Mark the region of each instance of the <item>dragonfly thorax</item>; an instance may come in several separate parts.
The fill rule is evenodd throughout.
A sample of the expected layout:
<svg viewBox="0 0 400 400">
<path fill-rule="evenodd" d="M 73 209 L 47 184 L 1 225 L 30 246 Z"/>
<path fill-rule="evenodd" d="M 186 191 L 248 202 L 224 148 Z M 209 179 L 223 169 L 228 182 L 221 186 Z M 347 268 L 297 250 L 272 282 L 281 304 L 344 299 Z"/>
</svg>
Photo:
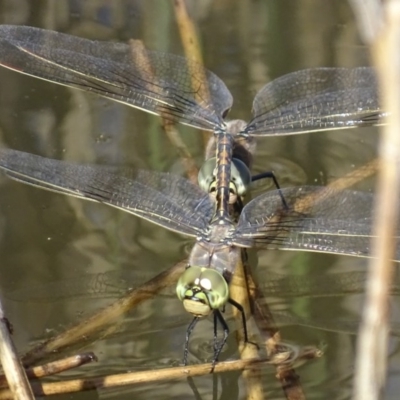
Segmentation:
<svg viewBox="0 0 400 400">
<path fill-rule="evenodd" d="M 237 196 L 244 197 L 251 183 L 251 174 L 249 169 L 244 162 L 237 158 L 233 158 L 231 168 L 230 192 L 229 201 L 230 204 L 234 204 L 237 200 Z M 212 157 L 204 162 L 199 171 L 198 178 L 198 182 L 201 189 L 209 193 L 214 199 L 216 194 L 216 158 Z"/>
<path fill-rule="evenodd" d="M 187 268 L 180 278 L 178 282 L 176 290 L 178 298 L 182 301 L 185 309 L 196 317 L 207 317 L 213 310 L 218 309 L 225 305 L 229 298 L 229 291 L 227 282 L 221 273 L 213 269 L 195 266 L 192 266 Z"/>
<path fill-rule="evenodd" d="M 233 136 L 239 135 L 245 130 L 247 126 L 247 122 L 243 120 L 237 119 L 234 120 L 226 121 L 226 132 L 231 135 L 235 135 Z"/>
<path fill-rule="evenodd" d="M 218 271 L 227 278 L 232 274 L 240 256 L 240 248 L 236 246 L 232 246 L 230 242 L 230 231 L 225 230 L 227 227 L 223 225 L 213 226 L 211 233 L 211 239 L 209 241 L 203 240 L 196 242 L 190 254 L 188 265 L 214 269 Z M 218 237 L 212 235 L 214 233 L 219 230 L 226 232 L 225 235 Z"/>
</svg>

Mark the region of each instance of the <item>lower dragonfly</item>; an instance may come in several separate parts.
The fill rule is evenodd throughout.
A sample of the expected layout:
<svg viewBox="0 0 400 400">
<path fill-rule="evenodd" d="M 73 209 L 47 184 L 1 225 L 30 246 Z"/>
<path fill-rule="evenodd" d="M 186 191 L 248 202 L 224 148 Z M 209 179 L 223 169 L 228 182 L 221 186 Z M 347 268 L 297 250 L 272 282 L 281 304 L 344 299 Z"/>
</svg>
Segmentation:
<svg viewBox="0 0 400 400">
<path fill-rule="evenodd" d="M 224 326 L 224 338 L 215 350 L 213 364 L 214 366 L 227 339 L 228 331 L 220 312 L 228 302 L 236 303 L 229 298 L 229 284 L 243 248 L 257 247 L 330 253 L 369 257 L 371 251 L 369 246 L 373 217 L 372 213 L 374 196 L 370 193 L 351 191 L 340 191 L 327 187 L 312 187 L 308 186 L 282 189 L 281 193 L 276 190 L 260 195 L 248 203 L 243 209 L 236 224 L 231 220 L 212 219 L 215 214 L 215 204 L 210 195 L 184 178 L 167 173 L 130 169 L 121 169 L 107 166 L 74 164 L 8 149 L 0 149 L 0 166 L 10 178 L 45 189 L 110 205 L 169 229 L 195 238 L 196 242 L 189 257 L 189 265 L 178 281 L 176 291 L 186 310 L 194 314 L 194 322 L 212 313 Z M 400 244 L 396 243 L 395 261 L 400 261 Z M 188 339 L 185 344 L 185 362 L 187 353 Z M 282 203 L 282 194 L 286 202 Z"/>
</svg>

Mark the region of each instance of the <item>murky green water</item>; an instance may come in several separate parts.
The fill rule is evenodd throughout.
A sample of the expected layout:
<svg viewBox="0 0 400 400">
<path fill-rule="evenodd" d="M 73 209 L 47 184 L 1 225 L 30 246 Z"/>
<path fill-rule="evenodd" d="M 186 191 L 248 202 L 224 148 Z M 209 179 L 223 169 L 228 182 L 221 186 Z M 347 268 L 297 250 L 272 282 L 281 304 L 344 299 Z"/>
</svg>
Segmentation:
<svg viewBox="0 0 400 400">
<path fill-rule="evenodd" d="M 49 336 L 113 300 L 108 296 L 82 296 L 75 299 L 56 298 L 65 286 L 59 282 L 81 282 L 96 274 L 111 271 L 144 271 L 147 277 L 163 270 L 186 257 L 191 244 L 187 239 L 112 208 L 42 191 L 13 182 L 2 176 L 0 180 L 0 223 L 1 285 L 7 313 L 14 326 L 17 345 L 22 352 L 35 342 Z M 345 1 L 274 0 L 254 1 L 188 1 L 188 7 L 198 30 L 206 66 L 224 80 L 236 100 L 230 117 L 250 119 L 252 99 L 258 89 L 267 82 L 283 74 L 305 68 L 321 66 L 356 66 L 368 64 L 367 50 L 360 43 L 351 11 Z M 118 165 L 134 164 L 152 170 L 183 172 L 176 149 L 169 143 L 161 129 L 159 119 L 136 110 L 92 95 L 0 69 L 0 136 L 2 145 L 45 156 L 82 162 Z M 325 357 L 297 368 L 307 399 L 350 399 L 354 365 L 356 336 L 346 331 L 355 329 L 362 303 L 362 295 L 350 294 L 319 299 L 308 296 L 285 297 L 275 292 L 268 300 L 283 326 L 282 334 L 286 341 L 299 345 L 326 345 Z M 4 1 L 0 23 L 32 25 L 94 39 L 114 40 L 142 39 L 148 48 L 183 54 L 171 1 L 61 1 L 56 2 Z M 74 376 L 160 367 L 181 362 L 186 325 L 190 319 L 176 298 L 169 296 L 157 298 L 143 305 L 126 317 L 117 335 L 84 347 L 98 354 L 100 363 L 67 374 Z M 308 184 L 324 184 L 349 172 L 374 158 L 378 136 L 374 128 L 259 140 L 255 165 L 255 171 L 274 170 L 282 186 Z M 289 276 L 295 274 L 304 275 L 306 280 L 321 279 L 328 288 L 332 274 L 366 270 L 366 260 L 348 257 L 295 252 L 270 251 L 249 255 L 261 282 L 268 281 L 268 271 Z M 193 392 L 185 381 L 140 385 L 120 392 L 85 393 L 84 398 L 193 398 Z M 245 387 L 239 373 L 220 376 L 220 399 L 245 398 Z M 399 362 L 397 335 L 390 340 L 390 358 L 387 399 L 397 398 Z M 205 321 L 195 330 L 190 362 L 204 361 L 203 344 L 212 339 L 212 322 Z M 179 127 L 180 131 L 199 166 L 202 160 L 203 144 L 201 135 L 194 129 Z M 265 390 L 271 400 L 284 397 L 271 367 L 262 370 Z M 211 398 L 213 381 L 209 375 L 195 380 L 202 398 Z M 52 294 L 50 301 L 37 301 L 38 285 L 51 281 L 58 282 L 48 287 Z M 234 334 L 223 357 L 237 358 Z M 372 179 L 358 184 L 358 189 L 367 190 L 374 186 Z M 398 314 L 399 302 L 394 296 L 392 311 Z"/>
</svg>

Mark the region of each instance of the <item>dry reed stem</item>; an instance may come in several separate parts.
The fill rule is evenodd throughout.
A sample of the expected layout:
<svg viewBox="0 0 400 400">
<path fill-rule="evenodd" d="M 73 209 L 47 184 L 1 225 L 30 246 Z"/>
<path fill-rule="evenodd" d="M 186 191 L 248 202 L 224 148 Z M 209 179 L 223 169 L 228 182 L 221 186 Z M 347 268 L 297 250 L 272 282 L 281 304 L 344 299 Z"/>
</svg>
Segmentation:
<svg viewBox="0 0 400 400">
<path fill-rule="evenodd" d="M 40 384 L 33 382 L 32 387 L 36 396 L 71 393 L 103 388 L 114 388 L 145 383 L 179 379 L 186 379 L 189 377 L 201 376 L 210 374 L 212 363 L 160 369 L 135 372 L 82 379 L 66 380 L 62 382 Z M 260 368 L 266 365 L 272 364 L 273 365 L 280 364 L 285 361 L 285 357 L 279 356 L 275 358 L 263 359 L 250 359 L 220 362 L 215 366 L 214 373 L 219 373 L 243 370 L 247 368 Z M 313 357 L 314 351 L 307 348 L 298 355 L 298 359 L 303 360 L 307 360 Z M 0 391 L 0 400 L 12 399 L 10 391 L 8 389 Z"/>
<path fill-rule="evenodd" d="M 249 302 L 248 290 L 245 290 L 246 284 L 246 280 L 244 272 L 243 260 L 244 256 L 244 251 L 242 251 L 242 257 L 240 257 L 236 266 L 232 281 L 232 285 L 230 285 L 230 297 L 232 298 L 243 307 L 246 316 L 251 315 L 251 310 Z M 243 375 L 247 390 L 247 399 L 256 400 L 261 400 L 266 398 L 263 389 L 263 385 L 259 369 L 249 368 L 244 371 Z M 241 313 L 234 306 L 233 308 L 234 315 L 239 329 L 237 331 L 237 338 L 239 345 L 240 356 L 242 360 L 258 358 L 258 349 L 253 343 L 244 343 L 244 338 Z M 251 325 L 247 324 L 249 340 L 253 342 L 255 341 L 255 335 L 251 331 Z"/>
<path fill-rule="evenodd" d="M 400 152 L 400 76 L 398 55 L 400 46 L 400 1 L 390 0 L 381 6 L 379 2 L 370 0 L 363 3 L 353 2 L 353 6 L 360 21 L 361 34 L 368 40 L 372 41 L 372 57 L 377 68 L 378 80 L 380 86 L 382 108 L 388 112 L 388 124 L 382 128 L 382 136 L 379 148 L 380 164 L 380 172 L 378 179 L 375 212 L 374 236 L 371 244 L 373 258 L 370 262 L 365 303 L 362 322 L 360 328 L 357 351 L 356 369 L 354 383 L 354 399 L 375 400 L 382 396 L 386 382 L 388 342 L 390 328 L 389 319 L 389 308 L 390 286 L 393 273 L 393 256 L 395 249 L 394 239 L 396 232 L 398 217 L 398 201 L 400 190 L 399 182 Z M 370 10 L 377 10 L 373 14 Z"/>
<path fill-rule="evenodd" d="M 0 359 L 10 391 L 11 398 L 15 400 L 34 400 L 34 396 L 24 369 L 21 364 L 12 340 L 11 337 L 11 326 L 4 315 L 2 304 L 0 300 Z"/>
<path fill-rule="evenodd" d="M 52 375 L 60 373 L 68 370 L 73 369 L 86 364 L 97 360 L 96 356 L 91 352 L 87 352 L 89 353 L 84 353 L 65 358 L 49 363 L 31 368 L 27 368 L 25 371 L 27 376 L 29 379 L 46 377 Z M 0 389 L 3 388 L 8 387 L 7 381 L 5 375 L 0 375 Z"/>
</svg>

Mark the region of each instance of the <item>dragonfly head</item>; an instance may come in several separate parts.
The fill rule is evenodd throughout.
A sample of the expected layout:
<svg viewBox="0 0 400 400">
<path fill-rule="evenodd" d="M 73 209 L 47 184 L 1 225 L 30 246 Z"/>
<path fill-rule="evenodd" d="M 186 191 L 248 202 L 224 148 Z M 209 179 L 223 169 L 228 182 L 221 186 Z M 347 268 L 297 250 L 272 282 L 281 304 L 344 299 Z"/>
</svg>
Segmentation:
<svg viewBox="0 0 400 400">
<path fill-rule="evenodd" d="M 223 276 L 217 271 L 213 269 L 201 267 L 192 266 L 187 268 L 178 281 L 176 290 L 178 298 L 182 301 L 185 309 L 190 313 L 198 317 L 207 317 L 213 310 L 218 309 L 225 305 L 229 298 L 229 290 L 227 282 Z"/>
<path fill-rule="evenodd" d="M 234 204 L 237 200 L 237 196 L 244 197 L 251 183 L 251 173 L 245 163 L 239 159 L 233 158 L 232 161 L 230 187 L 230 198 L 229 203 Z M 212 157 L 205 161 L 199 171 L 198 178 L 198 182 L 201 189 L 206 192 L 210 193 L 210 195 L 215 196 L 216 190 L 216 178 L 215 174 L 216 164 L 216 158 Z"/>
</svg>

